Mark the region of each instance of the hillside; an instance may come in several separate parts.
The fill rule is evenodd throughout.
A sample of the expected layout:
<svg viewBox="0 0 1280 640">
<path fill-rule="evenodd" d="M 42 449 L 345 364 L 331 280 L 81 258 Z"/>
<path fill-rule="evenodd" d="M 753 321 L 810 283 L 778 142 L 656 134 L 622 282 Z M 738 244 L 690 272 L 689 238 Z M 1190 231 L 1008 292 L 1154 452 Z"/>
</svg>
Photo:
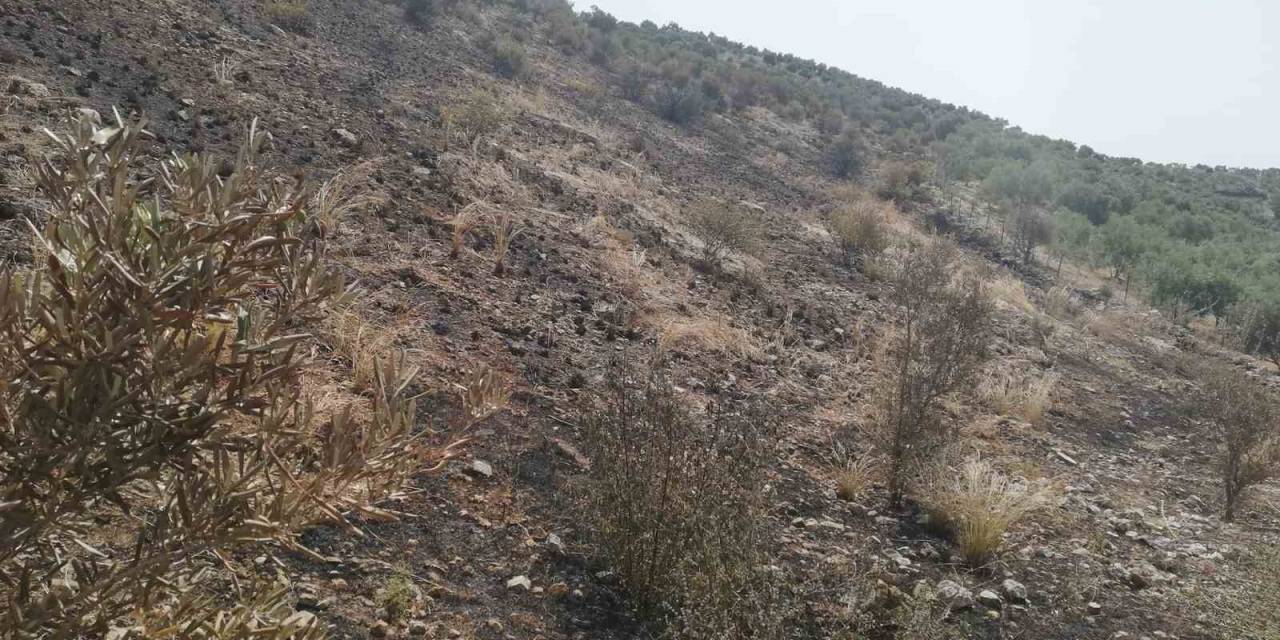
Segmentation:
<svg viewBox="0 0 1280 640">
<path fill-rule="evenodd" d="M 63 258 L 31 239 L 58 210 L 38 187 L 41 160 L 61 159 L 43 129 L 65 133 L 74 117 L 110 125 L 146 118 L 138 170 L 119 174 L 159 203 L 159 162 L 186 151 L 213 155 L 207 178 L 239 175 L 232 163 L 252 124 L 269 133 L 257 162 L 277 172 L 280 191 L 296 177 L 351 204 L 331 209 L 315 227 L 337 272 L 360 288 L 352 299 L 287 328 L 308 334 L 295 386 L 315 396 L 315 414 L 375 425 L 383 355 L 404 354 L 414 434 L 394 447 L 438 446 L 439 469 L 414 469 L 404 485 L 368 505 L 335 493 L 287 537 L 243 535 L 227 546 L 185 555 L 186 537 L 174 542 L 175 564 L 208 569 L 189 589 L 225 612 L 249 584 L 281 584 L 284 606 L 261 619 L 307 612 L 330 637 L 598 638 L 749 636 L 787 638 L 1238 638 L 1270 601 L 1280 487 L 1261 482 L 1224 522 L 1220 438 L 1191 400 L 1204 397 L 1206 364 L 1273 386 L 1273 368 L 1246 352 L 1269 352 L 1271 299 L 1280 173 L 1146 164 L 1028 135 L 987 116 L 784 55 L 666 27 L 620 23 L 601 13 L 576 14 L 560 2 L 311 2 L 46 0 L 0 5 L 0 59 L 6 99 L 0 114 L 0 262 L 10 275 L 48 268 Z M 980 562 L 969 562 L 939 499 L 962 472 L 940 462 L 911 477 L 903 504 L 894 506 L 880 429 L 883 392 L 904 338 L 904 265 L 924 254 L 985 297 L 940 288 L 983 319 L 972 374 L 938 396 L 930 414 L 953 457 L 975 453 L 1008 487 L 1041 489 L 1040 500 Z M 706 601 L 765 619 L 701 622 L 646 603 L 607 538 L 601 495 L 624 502 L 654 476 L 628 477 L 603 404 L 654 369 L 663 374 L 657 409 L 680 427 L 724 418 L 732 444 L 694 442 L 692 488 L 668 505 L 689 528 L 665 529 L 666 512 L 623 539 L 714 541 L 695 564 L 751 575 Z M 3 637 L 57 637 L 51 627 L 21 628 L 33 613 L 97 607 L 92 567 L 127 566 L 165 532 L 157 513 L 174 464 L 98 500 L 75 531 L 0 552 L 4 598 Z M 23 441 L 16 426 L 29 394 L 13 366 L 0 386 L 0 513 L 38 513 L 53 491 L 14 485 Z M 149 637 L 184 601 L 177 597 L 122 613 L 115 637 Z M 329 451 L 319 429 L 302 433 L 300 450 Z M 18 541 L 30 527 L 14 515 L 0 533 Z M 1057 241 L 1033 231 L 1038 220 L 1054 221 Z M 57 568 L 30 569 L 40 553 L 59 558 Z M 26 306 L 0 304 L 2 323 Z M 678 456 L 647 453 L 656 468 Z M 842 219 L 874 230 L 843 233 Z M 186 630 L 177 637 L 238 637 Z M 352 448 L 376 439 L 370 426 Z M 318 452 L 299 468 L 323 466 Z"/>
</svg>

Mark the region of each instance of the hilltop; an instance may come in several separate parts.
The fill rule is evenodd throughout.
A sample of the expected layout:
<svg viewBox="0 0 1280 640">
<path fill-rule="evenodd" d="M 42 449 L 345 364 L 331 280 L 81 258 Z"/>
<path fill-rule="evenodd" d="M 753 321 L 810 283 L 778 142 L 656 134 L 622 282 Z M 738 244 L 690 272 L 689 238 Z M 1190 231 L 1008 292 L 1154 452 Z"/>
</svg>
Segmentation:
<svg viewBox="0 0 1280 640">
<path fill-rule="evenodd" d="M 749 595 L 787 638 L 1237 638 L 1263 583 L 1258 568 L 1280 525 L 1276 487 L 1263 482 L 1225 523 L 1217 436 L 1189 400 L 1203 396 L 1206 363 L 1272 384 L 1273 304 L 1280 171 L 1153 165 L 1023 133 L 997 119 L 796 58 L 670 27 L 627 24 L 553 0 L 506 2 L 58 0 L 0 8 L 0 48 L 6 103 L 0 115 L 0 263 L 19 274 L 57 261 L 31 235 L 54 215 L 35 167 L 59 150 L 41 130 L 65 132 L 72 117 L 104 126 L 146 118 L 138 159 L 151 176 L 171 153 L 197 152 L 221 159 L 209 171 L 227 179 L 250 126 L 267 131 L 258 164 L 349 201 L 318 224 L 327 260 L 360 288 L 353 299 L 306 323 L 308 358 L 297 379 L 326 417 L 380 396 L 379 357 L 406 357 L 415 431 L 446 442 L 463 423 L 468 441 L 367 510 L 334 499 L 343 521 L 304 526 L 288 541 L 245 541 L 189 559 L 215 576 L 198 586 L 224 607 L 243 584 L 283 584 L 284 612 L 304 611 L 333 637 L 646 638 L 665 630 L 601 539 L 600 492 L 648 485 L 609 475 L 600 458 L 618 453 L 594 426 L 615 385 L 660 371 L 662 394 L 698 425 L 721 417 L 752 442 L 706 445 L 694 488 L 679 498 L 721 523 L 750 520 L 712 554 L 732 574 L 735 542 L 753 550 Z M 995 480 L 1044 492 L 982 562 L 970 562 L 920 479 L 896 508 L 876 432 L 883 386 L 903 335 L 901 265 L 933 247 L 957 281 L 981 284 L 982 358 L 930 415 L 951 432 L 954 457 L 978 453 Z M 45 545 L 73 557 L 125 561 L 147 545 L 149 508 L 128 513 L 100 499 L 79 547 L 64 538 Z M 37 583 L 30 591 L 74 600 L 86 573 L 70 584 Z M 942 485 L 958 480 L 959 470 L 941 466 Z"/>
</svg>

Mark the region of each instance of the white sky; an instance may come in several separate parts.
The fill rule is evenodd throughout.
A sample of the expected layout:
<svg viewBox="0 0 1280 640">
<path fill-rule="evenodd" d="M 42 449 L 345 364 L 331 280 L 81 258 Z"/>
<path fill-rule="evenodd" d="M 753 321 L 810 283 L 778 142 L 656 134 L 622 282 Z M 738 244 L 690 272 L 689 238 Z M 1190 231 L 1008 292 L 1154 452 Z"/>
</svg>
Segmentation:
<svg viewBox="0 0 1280 640">
<path fill-rule="evenodd" d="M 1089 145 L 1106 154 L 1137 157 L 1151 161 L 1280 168 L 1280 28 L 1280 1 L 1270 0 L 678 0 L 576 0 L 579 11 L 595 5 L 626 21 L 676 22 L 686 29 L 715 32 L 731 39 L 832 64 L 853 73 L 940 100 L 975 108 L 1026 130 Z"/>
</svg>

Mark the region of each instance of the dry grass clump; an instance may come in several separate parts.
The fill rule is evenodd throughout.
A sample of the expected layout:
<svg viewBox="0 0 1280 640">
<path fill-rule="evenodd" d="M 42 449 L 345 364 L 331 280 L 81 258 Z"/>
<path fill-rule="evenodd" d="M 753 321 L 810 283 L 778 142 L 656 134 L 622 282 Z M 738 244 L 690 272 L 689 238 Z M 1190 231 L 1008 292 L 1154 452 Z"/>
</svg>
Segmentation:
<svg viewBox="0 0 1280 640">
<path fill-rule="evenodd" d="M 601 559 L 617 574 L 639 618 L 678 638 L 783 638 L 785 631 L 781 614 L 773 608 L 774 576 L 767 575 L 769 490 L 768 467 L 774 462 L 775 422 L 759 403 L 743 402 L 710 405 L 702 416 L 692 414 L 670 383 L 658 371 L 636 371 L 634 364 L 618 361 L 606 378 L 605 386 L 580 418 L 587 452 L 592 461 L 587 482 L 579 494 L 585 526 Z"/>
<path fill-rule="evenodd" d="M 395 350 L 396 343 L 404 328 L 404 322 L 399 322 L 389 325 L 382 325 L 370 320 L 359 311 L 359 304 L 354 301 L 340 306 L 327 315 L 321 323 L 318 338 L 337 356 L 349 366 L 351 371 L 350 386 L 353 392 L 362 393 L 370 389 L 374 381 L 378 363 L 386 360 Z"/>
<path fill-rule="evenodd" d="M 519 234 L 523 232 L 523 228 L 519 227 L 515 216 L 510 210 L 504 209 L 503 211 L 493 216 L 490 227 L 494 243 L 494 275 L 499 276 L 504 275 L 506 267 L 506 258 L 512 242 Z"/>
<path fill-rule="evenodd" d="M 846 263 L 853 264 L 857 261 L 874 259 L 886 250 L 892 243 L 892 232 L 887 222 L 888 204 L 869 198 L 862 198 L 854 202 L 843 206 L 832 213 L 827 225 L 829 231 L 835 240 Z"/>
<path fill-rule="evenodd" d="M 945 527 L 953 534 L 960 556 L 971 566 L 981 566 L 993 558 L 1009 528 L 1034 512 L 1048 506 L 1053 494 L 1048 482 L 1031 482 L 1006 476 L 985 460 L 973 456 L 958 466 L 941 465 L 926 476 L 922 483 L 920 497 L 934 525 Z"/>
<path fill-rule="evenodd" d="M 672 319 L 659 326 L 657 347 L 659 352 L 667 352 L 678 346 L 692 343 L 713 352 L 736 354 L 745 358 L 759 353 L 759 349 L 754 338 L 743 330 L 733 326 L 721 318 L 702 318 L 700 319 Z"/>
<path fill-rule="evenodd" d="M 1078 307 L 1072 302 L 1070 289 L 1064 286 L 1054 286 L 1045 293 L 1044 312 L 1054 318 L 1061 320 L 1073 319 L 1079 312 Z"/>
<path fill-rule="evenodd" d="M 701 200 L 688 210 L 689 226 L 703 243 L 703 258 L 709 265 L 719 265 L 726 254 L 733 251 L 751 255 L 759 250 L 763 237 L 763 228 L 758 214 L 745 207 L 737 207 L 721 201 L 713 200 Z"/>
<path fill-rule="evenodd" d="M 1002 306 L 1030 314 L 1035 311 L 1035 307 L 1027 296 L 1025 284 L 1021 281 L 1007 274 L 1001 273 L 987 280 L 987 286 L 993 299 Z"/>
<path fill-rule="evenodd" d="M 315 25 L 315 21 L 310 12 L 310 6 L 308 0 L 274 0 L 264 5 L 263 12 L 268 21 L 285 30 L 305 35 L 310 33 Z"/>
<path fill-rule="evenodd" d="M 324 631 L 315 619 L 280 606 L 280 588 L 232 584 L 233 606 L 211 594 L 210 567 L 229 564 L 232 546 L 265 541 L 304 555 L 296 531 L 319 521 L 349 527 L 347 515 L 386 516 L 376 502 L 397 492 L 412 473 L 450 456 L 449 447 L 430 447 L 414 424 L 417 407 L 405 391 L 416 374 L 397 353 L 375 365 L 367 409 L 320 416 L 299 382 L 310 361 L 309 335 L 298 330 L 347 298 L 347 289 L 324 259 L 325 246 L 309 221 L 308 196 L 298 181 L 274 179 L 259 167 L 257 151 L 266 137 L 253 126 L 230 175 L 219 177 L 218 161 L 201 156 L 178 156 L 154 169 L 143 165 L 143 127 L 117 118 L 116 126 L 102 130 L 85 118 L 66 136 L 54 138 L 60 159 L 38 166 L 38 185 L 50 204 L 46 228 L 38 235 L 52 258 L 39 271 L 0 274 L 0 500 L 0 581 L 16 587 L 0 593 L 0 627 L 26 637 L 106 637 L 122 626 L 141 637 L 212 634 L 221 638 L 314 638 Z M 105 521 L 114 536 L 99 540 Z"/>
<path fill-rule="evenodd" d="M 873 456 L 865 455 L 856 457 L 840 450 L 836 455 L 836 463 L 832 472 L 836 483 L 836 494 L 838 498 L 848 501 L 855 501 L 865 495 L 874 485 L 881 472 L 881 461 Z"/>
<path fill-rule="evenodd" d="M 1039 425 L 1043 420 L 1045 414 L 1052 405 L 1052 393 L 1057 383 L 1057 376 L 1053 374 L 1035 375 L 1018 375 L 1008 372 L 990 374 L 979 384 L 978 395 L 991 408 L 1002 415 L 1019 418 L 1032 425 Z"/>
<path fill-rule="evenodd" d="M 374 172 L 384 162 L 384 158 L 375 158 L 337 172 L 320 186 L 312 196 L 310 206 L 313 222 L 318 226 L 325 237 L 336 234 L 340 231 L 342 222 L 351 214 L 367 208 L 381 205 L 387 202 L 386 194 L 368 189 Z"/>
<path fill-rule="evenodd" d="M 1252 556 L 1237 565 L 1237 588 L 1220 598 L 1206 603 L 1217 614 L 1208 617 L 1230 634 L 1225 637 L 1233 637 L 1245 640 L 1280 640 L 1280 590 L 1275 589 L 1275 582 L 1280 573 L 1280 548 L 1274 545 L 1262 545 L 1257 548 Z"/>
<path fill-rule="evenodd" d="M 906 254 L 891 281 L 893 289 L 889 299 L 896 307 L 895 323 L 878 368 L 883 373 L 877 388 L 871 439 L 886 460 L 891 504 L 900 506 L 908 480 L 937 450 L 953 441 L 956 429 L 943 418 L 942 401 L 950 394 L 971 382 L 986 358 L 991 335 L 992 304 L 981 282 L 971 277 L 952 281 L 957 271 L 957 249 L 937 241 Z"/>
</svg>

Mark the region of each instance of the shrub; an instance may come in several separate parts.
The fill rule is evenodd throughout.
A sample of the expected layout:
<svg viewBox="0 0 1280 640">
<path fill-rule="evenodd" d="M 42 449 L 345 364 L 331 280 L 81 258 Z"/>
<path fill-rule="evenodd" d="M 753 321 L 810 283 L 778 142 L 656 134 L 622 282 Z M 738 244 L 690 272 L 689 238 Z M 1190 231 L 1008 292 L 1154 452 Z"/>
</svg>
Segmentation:
<svg viewBox="0 0 1280 640">
<path fill-rule="evenodd" d="M 703 257 L 710 265 L 718 265 L 726 254 L 731 251 L 736 251 L 749 254 L 758 251 L 762 235 L 760 223 L 754 212 L 746 211 L 723 202 L 712 200 L 704 200 L 695 204 L 689 213 L 690 225 L 693 231 L 703 241 Z"/>
<path fill-rule="evenodd" d="M 310 11 L 309 0 L 278 0 L 267 3 L 264 8 L 264 14 L 270 22 L 285 30 L 305 35 L 310 33 L 314 29 L 315 21 Z"/>
<path fill-rule="evenodd" d="M 866 152 L 860 137 L 851 129 L 845 131 L 831 142 L 826 151 L 826 160 L 829 169 L 833 176 L 848 179 L 858 177 L 864 169 Z"/>
<path fill-rule="evenodd" d="M 862 198 L 833 212 L 828 223 L 828 228 L 840 249 L 846 263 L 853 264 L 859 259 L 872 258 L 884 252 L 890 245 L 892 240 L 890 227 L 886 221 L 886 204 L 869 198 Z"/>
<path fill-rule="evenodd" d="M 707 107 L 703 91 L 698 84 L 690 82 L 680 86 L 665 85 L 659 88 L 653 99 L 656 112 L 665 119 L 678 124 L 687 125 L 701 119 Z"/>
<path fill-rule="evenodd" d="M 618 576 L 640 618 L 669 632 L 675 638 L 781 638 L 781 616 L 771 608 L 770 577 L 759 575 L 768 549 L 768 470 L 774 456 L 774 419 L 762 406 L 747 401 L 710 405 L 704 417 L 694 418 L 670 384 L 657 370 L 637 373 L 631 363 L 616 362 L 594 406 L 586 408 L 580 420 L 591 465 L 588 482 L 580 493 L 584 528 L 602 558 Z"/>
<path fill-rule="evenodd" d="M 921 500 L 934 525 L 946 527 L 954 537 L 961 557 L 972 566 L 981 566 L 993 558 L 1009 528 L 1033 512 L 1047 506 L 1052 495 L 1049 485 L 1044 482 L 1035 483 L 1011 479 L 980 458 L 970 458 L 957 467 L 941 466 L 922 483 Z"/>
<path fill-rule="evenodd" d="M 461 137 L 471 149 L 473 155 L 477 152 L 481 141 L 485 138 L 496 134 L 507 117 L 506 111 L 492 92 L 482 88 L 476 88 L 458 100 L 442 109 L 441 114 L 441 123 L 446 133 L 446 138 Z"/>
<path fill-rule="evenodd" d="M 376 593 L 378 605 L 384 610 L 388 619 L 392 621 L 397 621 L 408 617 L 412 612 L 415 602 L 417 589 L 412 580 L 411 576 L 405 573 L 396 573 L 388 578 L 383 587 Z"/>
<path fill-rule="evenodd" d="M 955 431 L 944 421 L 938 406 L 943 397 L 971 382 L 985 360 L 990 339 L 992 304 L 980 281 L 971 277 L 953 283 L 957 257 L 954 247 L 936 242 L 916 249 L 905 256 L 891 280 L 892 291 L 890 299 L 898 308 L 893 334 L 886 344 L 872 439 L 886 459 L 891 504 L 900 507 L 908 478 L 941 447 L 950 443 Z"/>
<path fill-rule="evenodd" d="M 1249 488 L 1274 476 L 1280 463 L 1280 429 L 1276 426 L 1280 413 L 1271 392 L 1250 376 L 1223 365 L 1208 367 L 1201 372 L 1201 390 L 1196 401 L 1196 409 L 1201 417 L 1213 427 L 1219 440 L 1220 450 L 1220 470 L 1225 498 L 1224 521 L 1234 521 L 1241 496 Z"/>
<path fill-rule="evenodd" d="M 297 180 L 273 180 L 258 164 L 257 150 L 266 136 L 254 127 L 230 174 L 220 177 L 219 161 L 199 156 L 175 157 L 150 174 L 141 163 L 142 124 L 123 123 L 101 130 L 86 119 L 54 143 L 61 159 L 36 168 L 40 190 L 50 202 L 46 228 L 38 237 L 50 256 L 42 271 L 0 274 L 0 498 L 5 510 L 0 522 L 0 580 L 17 587 L 0 594 L 0 627 L 29 636 L 102 637 L 127 615 L 146 637 L 221 615 L 221 637 L 317 637 L 322 631 L 313 618 L 287 610 L 279 598 L 288 591 L 277 587 L 244 592 L 242 602 L 219 612 L 204 587 L 209 561 L 240 542 L 269 541 L 300 552 L 296 530 L 322 520 L 345 526 L 347 513 L 379 513 L 373 502 L 397 490 L 409 474 L 450 451 L 430 449 L 413 429 L 415 403 L 403 394 L 414 374 L 398 356 L 379 363 L 367 411 L 340 410 L 322 421 L 300 387 L 300 372 L 309 364 L 308 336 L 299 329 L 347 295 L 338 275 L 325 264 L 323 243 L 308 223 L 307 195 Z M 105 527 L 138 540 L 124 550 L 94 536 Z"/>
<path fill-rule="evenodd" d="M 922 166 L 918 163 L 898 162 L 891 162 L 884 167 L 876 193 L 882 198 L 893 201 L 900 204 L 914 200 L 919 196 L 925 181 L 926 175 Z"/>
<path fill-rule="evenodd" d="M 528 60 L 524 49 L 522 45 L 510 37 L 501 37 L 492 44 L 491 51 L 494 71 L 505 78 L 521 78 L 528 72 Z"/>
</svg>

